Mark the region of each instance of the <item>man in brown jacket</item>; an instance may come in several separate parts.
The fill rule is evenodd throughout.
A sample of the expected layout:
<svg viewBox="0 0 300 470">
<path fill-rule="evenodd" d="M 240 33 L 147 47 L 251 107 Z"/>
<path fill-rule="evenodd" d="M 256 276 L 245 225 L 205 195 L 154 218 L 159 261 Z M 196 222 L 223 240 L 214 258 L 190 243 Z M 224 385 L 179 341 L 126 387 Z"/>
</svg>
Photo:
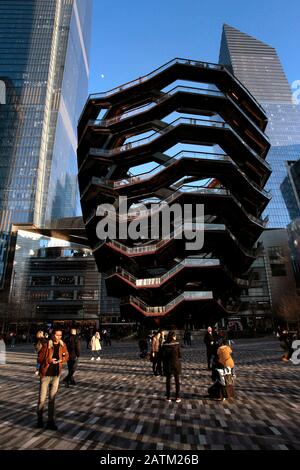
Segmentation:
<svg viewBox="0 0 300 470">
<path fill-rule="evenodd" d="M 53 333 L 53 339 L 44 344 L 38 354 L 38 362 L 40 365 L 39 371 L 40 379 L 40 384 L 38 406 L 38 427 L 42 428 L 44 424 L 43 421 L 43 412 L 49 386 L 48 420 L 47 429 L 58 430 L 54 420 L 54 409 L 55 399 L 58 389 L 60 376 L 62 369 L 62 364 L 68 361 L 69 357 L 68 351 L 66 346 L 62 340 L 62 330 L 56 329 Z"/>
</svg>

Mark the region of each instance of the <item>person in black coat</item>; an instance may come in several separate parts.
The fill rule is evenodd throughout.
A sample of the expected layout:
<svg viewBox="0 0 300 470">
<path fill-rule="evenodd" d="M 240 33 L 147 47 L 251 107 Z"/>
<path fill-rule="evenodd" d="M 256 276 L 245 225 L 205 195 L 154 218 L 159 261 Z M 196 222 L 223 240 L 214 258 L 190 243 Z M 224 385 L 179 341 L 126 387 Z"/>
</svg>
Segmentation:
<svg viewBox="0 0 300 470">
<path fill-rule="evenodd" d="M 68 368 L 68 374 L 63 381 L 68 388 L 70 384 L 71 385 L 75 385 L 74 374 L 76 370 L 78 362 L 78 359 L 80 355 L 80 340 L 78 336 L 75 328 L 71 330 L 69 336 L 65 340 L 66 345 L 69 353 Z"/>
<path fill-rule="evenodd" d="M 175 332 L 171 331 L 168 335 L 167 339 L 162 346 L 162 350 L 163 370 L 166 377 L 166 397 L 167 401 L 171 401 L 170 396 L 171 376 L 174 375 L 175 380 L 176 394 L 176 398 L 175 400 L 178 404 L 181 400 L 179 395 L 180 389 L 180 382 L 179 377 L 181 373 L 181 351 L 179 342 L 176 341 L 176 336 Z"/>
<path fill-rule="evenodd" d="M 283 350 L 284 350 L 284 354 L 282 355 L 281 360 L 285 362 L 288 362 L 293 352 L 292 345 L 293 340 L 292 336 L 287 330 L 283 330 L 280 334 L 279 338 L 280 344 Z"/>
<path fill-rule="evenodd" d="M 217 339 L 217 334 L 213 331 L 212 327 L 208 326 L 206 334 L 205 332 L 204 338 L 203 340 L 206 346 L 207 356 L 207 360 L 208 370 L 211 370 L 211 364 L 212 358 L 213 360 L 216 355 L 216 354 L 218 347 Z"/>
</svg>

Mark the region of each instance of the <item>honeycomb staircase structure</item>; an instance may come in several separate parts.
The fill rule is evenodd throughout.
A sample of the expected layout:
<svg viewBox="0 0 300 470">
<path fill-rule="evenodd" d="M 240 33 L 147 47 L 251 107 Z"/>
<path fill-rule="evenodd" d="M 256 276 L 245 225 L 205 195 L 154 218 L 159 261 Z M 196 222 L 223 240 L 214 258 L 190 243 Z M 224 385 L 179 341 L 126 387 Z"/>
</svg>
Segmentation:
<svg viewBox="0 0 300 470">
<path fill-rule="evenodd" d="M 179 326 L 185 324 L 187 317 L 200 326 L 217 320 L 238 309 L 240 290 L 247 288 L 251 266 L 257 255 L 257 241 L 268 222 L 260 217 L 270 198 L 264 187 L 271 171 L 266 159 L 270 144 L 265 132 L 267 118 L 263 109 L 241 83 L 222 65 L 177 58 L 145 76 L 104 93 L 90 95 L 82 112 L 78 126 L 78 174 L 82 211 L 88 239 L 99 270 L 105 274 L 108 293 L 121 299 L 121 316 L 162 326 L 171 322 Z M 131 224 L 153 223 L 153 214 L 159 218 L 165 207 L 176 204 L 183 209 L 187 204 L 194 209 L 199 205 L 204 205 L 204 220 L 199 230 L 204 231 L 204 244 L 196 249 L 188 248 L 185 223 L 178 227 L 172 219 L 169 238 L 153 239 L 149 233 L 138 238 L 126 236 L 118 229 L 115 237 L 99 237 L 97 226 L 103 219 L 116 221 L 127 230 Z M 189 231 L 198 230 L 197 219 L 191 218 Z M 114 209 L 99 213 L 98 207 L 106 203 Z M 125 197 L 129 212 L 122 213 L 120 203 Z"/>
</svg>

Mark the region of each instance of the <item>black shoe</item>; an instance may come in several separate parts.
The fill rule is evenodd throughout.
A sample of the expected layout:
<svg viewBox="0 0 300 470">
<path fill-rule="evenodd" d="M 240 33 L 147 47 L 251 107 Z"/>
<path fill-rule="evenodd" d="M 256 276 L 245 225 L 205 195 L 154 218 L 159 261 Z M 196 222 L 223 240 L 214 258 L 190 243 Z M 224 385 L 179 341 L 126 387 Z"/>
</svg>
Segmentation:
<svg viewBox="0 0 300 470">
<path fill-rule="evenodd" d="M 52 430 L 56 431 L 58 428 L 54 421 L 48 421 L 46 427 L 46 429 Z"/>
<path fill-rule="evenodd" d="M 76 385 L 76 383 L 74 379 L 71 379 L 70 384 L 71 385 Z"/>
<path fill-rule="evenodd" d="M 42 428 L 44 427 L 44 423 L 42 418 L 38 418 L 37 425 L 38 428 Z"/>
</svg>

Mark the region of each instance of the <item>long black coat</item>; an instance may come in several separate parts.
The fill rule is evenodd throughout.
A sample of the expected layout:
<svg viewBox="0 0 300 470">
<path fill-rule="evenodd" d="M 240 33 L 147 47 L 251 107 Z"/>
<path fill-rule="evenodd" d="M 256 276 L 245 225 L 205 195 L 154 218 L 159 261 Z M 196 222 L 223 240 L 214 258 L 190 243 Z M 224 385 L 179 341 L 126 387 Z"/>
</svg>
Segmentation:
<svg viewBox="0 0 300 470">
<path fill-rule="evenodd" d="M 80 341 L 77 335 L 69 335 L 69 337 L 65 340 L 69 354 L 69 358 L 73 360 L 80 356 Z"/>
<path fill-rule="evenodd" d="M 218 348 L 217 340 L 217 336 L 215 332 L 212 333 L 206 332 L 203 340 L 206 345 L 207 351 L 215 354 Z M 211 344 L 212 343 L 214 344 Z"/>
<path fill-rule="evenodd" d="M 174 341 L 169 343 L 164 343 L 161 350 L 163 363 L 163 369 L 164 375 L 179 375 L 181 372 L 181 360 L 180 362 L 181 355 L 181 351 L 179 343 Z"/>
</svg>

